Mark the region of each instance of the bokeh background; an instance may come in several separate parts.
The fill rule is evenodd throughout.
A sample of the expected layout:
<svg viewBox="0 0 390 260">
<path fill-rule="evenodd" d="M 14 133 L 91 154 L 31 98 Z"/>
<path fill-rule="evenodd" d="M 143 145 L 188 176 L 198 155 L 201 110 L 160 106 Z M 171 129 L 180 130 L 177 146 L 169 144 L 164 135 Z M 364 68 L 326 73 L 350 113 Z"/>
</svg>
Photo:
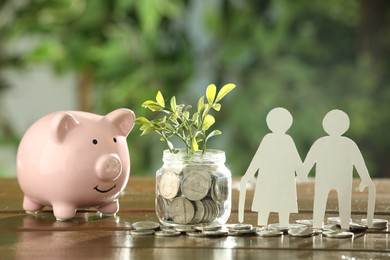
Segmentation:
<svg viewBox="0 0 390 260">
<path fill-rule="evenodd" d="M 15 156 L 18 143 L 25 130 L 41 116 L 56 110 L 83 110 L 103 114 L 120 107 L 130 108 L 139 116 L 155 116 L 141 107 L 143 101 L 154 98 L 158 89 L 167 97 L 176 96 L 178 103 L 195 104 L 210 82 L 220 87 L 227 83 L 235 83 L 238 87 L 223 100 L 221 111 L 213 115 L 218 119 L 215 127 L 224 133 L 214 138 L 208 146 L 226 151 L 228 168 L 236 175 L 243 175 L 262 138 L 268 131 L 265 121 L 266 115 L 272 108 L 279 106 L 287 108 L 294 116 L 294 123 L 288 133 L 292 136 L 303 159 L 314 141 L 325 134 L 321 124 L 323 116 L 330 110 L 336 108 L 344 110 L 350 115 L 351 126 L 346 135 L 354 140 L 360 147 L 372 177 L 390 177 L 390 0 L 295 0 L 256 0 L 251 1 L 235 0 L 141 0 L 0 0 L 0 176 L 15 176 Z M 160 166 L 164 145 L 157 136 L 141 137 L 138 125 L 128 137 L 133 175 L 153 175 Z"/>
</svg>

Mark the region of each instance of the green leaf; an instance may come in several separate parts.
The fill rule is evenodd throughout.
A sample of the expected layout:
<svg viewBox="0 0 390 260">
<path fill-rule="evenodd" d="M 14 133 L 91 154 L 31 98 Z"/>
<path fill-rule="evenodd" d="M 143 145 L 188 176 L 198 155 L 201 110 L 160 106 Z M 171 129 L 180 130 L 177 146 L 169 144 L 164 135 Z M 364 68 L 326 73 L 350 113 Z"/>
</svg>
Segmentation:
<svg viewBox="0 0 390 260">
<path fill-rule="evenodd" d="M 223 133 L 219 130 L 214 130 L 206 137 L 205 141 L 206 143 L 209 139 L 210 138 L 214 136 L 220 135 Z"/>
<path fill-rule="evenodd" d="M 217 103 L 216 103 L 212 105 L 212 108 L 217 111 L 220 111 L 221 107 L 221 104 Z"/>
<path fill-rule="evenodd" d="M 205 131 L 209 129 L 215 122 L 215 118 L 211 115 L 206 115 L 203 121 L 202 130 Z"/>
<path fill-rule="evenodd" d="M 172 110 L 175 112 L 176 110 L 177 105 L 175 96 L 173 96 L 170 101 L 170 105 Z"/>
<path fill-rule="evenodd" d="M 197 112 L 195 112 L 192 117 L 192 120 L 195 124 L 197 122 L 199 117 L 199 113 Z"/>
<path fill-rule="evenodd" d="M 198 142 L 197 144 L 196 138 L 192 138 L 192 141 L 191 146 L 193 151 L 198 151 L 199 149 Z"/>
<path fill-rule="evenodd" d="M 142 107 L 150 109 L 152 111 L 161 111 L 162 109 L 162 108 L 158 103 L 154 101 L 148 100 L 149 101 L 145 101 L 142 105 Z"/>
<path fill-rule="evenodd" d="M 143 133 L 142 131 L 141 136 L 146 135 L 154 131 L 155 131 L 155 127 L 153 126 L 151 126 L 143 130 Z"/>
<path fill-rule="evenodd" d="M 150 105 L 152 104 L 153 105 L 158 105 L 158 103 L 154 101 L 150 100 L 148 100 L 142 103 L 144 104 L 140 105 L 145 108 L 146 108 Z"/>
<path fill-rule="evenodd" d="M 203 107 L 204 109 L 204 96 L 203 96 L 199 99 L 198 104 L 198 111 L 200 115 L 202 112 Z"/>
<path fill-rule="evenodd" d="M 163 96 L 159 90 L 156 96 L 156 100 L 158 104 L 162 107 L 165 107 L 165 102 Z"/>
<path fill-rule="evenodd" d="M 219 101 L 226 95 L 236 87 L 236 85 L 231 83 L 224 85 L 219 92 L 216 98 L 215 102 L 218 102 Z"/>
<path fill-rule="evenodd" d="M 215 84 L 210 84 L 207 88 L 206 92 L 206 96 L 209 104 L 212 104 L 214 102 L 216 93 L 216 88 Z"/>
<path fill-rule="evenodd" d="M 150 124 L 150 122 L 147 118 L 143 117 L 138 117 L 137 119 L 136 117 L 135 123 L 138 124 Z"/>
<path fill-rule="evenodd" d="M 183 114 L 184 117 L 188 120 L 190 115 L 189 111 L 184 111 Z"/>
</svg>

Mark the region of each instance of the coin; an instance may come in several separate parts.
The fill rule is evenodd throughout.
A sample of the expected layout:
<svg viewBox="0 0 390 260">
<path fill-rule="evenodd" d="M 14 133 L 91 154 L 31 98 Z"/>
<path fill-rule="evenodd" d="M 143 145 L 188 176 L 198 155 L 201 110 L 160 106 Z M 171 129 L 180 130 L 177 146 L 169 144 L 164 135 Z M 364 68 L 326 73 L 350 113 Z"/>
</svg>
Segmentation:
<svg viewBox="0 0 390 260">
<path fill-rule="evenodd" d="M 224 203 L 228 198 L 229 191 L 228 190 L 228 179 L 223 177 L 218 177 L 213 180 L 212 190 L 211 191 L 211 196 L 214 202 L 215 201 L 217 203 Z"/>
<path fill-rule="evenodd" d="M 235 231 L 242 230 L 251 230 L 253 226 L 250 224 L 241 223 L 239 224 L 235 224 L 227 225 L 228 229 Z"/>
<path fill-rule="evenodd" d="M 213 221 L 218 217 L 219 213 L 219 209 L 215 202 L 213 200 L 207 199 L 202 200 L 202 201 L 205 207 L 205 215 L 202 222 L 208 223 Z"/>
<path fill-rule="evenodd" d="M 252 228 L 248 229 L 244 229 L 238 230 L 229 229 L 229 234 L 227 235 L 232 236 L 239 236 L 252 235 L 256 234 L 257 230 L 256 228 Z"/>
<path fill-rule="evenodd" d="M 223 236 L 228 235 L 229 232 L 228 231 L 226 228 L 219 228 L 221 229 L 213 230 L 203 230 L 203 233 L 209 236 Z"/>
<path fill-rule="evenodd" d="M 188 199 L 194 201 L 198 201 L 203 199 L 208 193 L 211 186 L 211 178 L 210 173 L 199 170 L 195 170 L 191 173 L 184 177 L 181 184 L 181 191 L 184 196 Z"/>
<path fill-rule="evenodd" d="M 300 224 L 290 224 L 286 227 L 280 226 L 280 224 L 278 223 L 272 223 L 274 224 L 269 224 L 268 227 L 272 229 L 276 229 L 285 233 L 287 233 L 289 229 L 298 228 L 306 228 L 306 225 Z"/>
<path fill-rule="evenodd" d="M 164 198 L 163 196 L 159 195 L 158 195 L 156 199 L 156 211 L 158 215 L 159 216 L 163 219 L 168 219 L 169 217 L 168 213 L 169 201 Z"/>
<path fill-rule="evenodd" d="M 372 221 L 373 226 L 370 228 L 368 229 L 376 230 L 380 230 L 387 229 L 388 221 L 385 219 L 373 219 L 373 223 Z M 367 226 L 367 219 L 362 219 L 361 222 L 362 225 Z"/>
<path fill-rule="evenodd" d="M 325 224 L 327 225 L 323 225 L 322 230 L 329 231 L 341 231 L 341 226 L 338 224 Z"/>
<path fill-rule="evenodd" d="M 202 224 L 198 224 L 193 227 L 197 230 L 206 231 L 204 230 L 208 231 L 217 230 L 222 228 L 222 225 L 218 223 L 200 223 Z"/>
<path fill-rule="evenodd" d="M 358 233 L 365 232 L 367 229 L 367 227 L 356 223 L 351 222 L 353 223 L 350 223 L 349 227 L 349 231 L 354 233 Z"/>
<path fill-rule="evenodd" d="M 202 201 L 194 201 L 193 203 L 195 207 L 195 213 L 193 219 L 191 221 L 192 224 L 196 224 L 201 222 L 203 219 L 205 215 L 205 207 Z"/>
<path fill-rule="evenodd" d="M 175 236 L 179 236 L 182 234 L 178 231 L 166 230 L 160 230 L 162 231 L 157 231 L 153 234 L 156 236 L 169 237 Z"/>
<path fill-rule="evenodd" d="M 163 197 L 167 199 L 171 199 L 175 197 L 177 194 L 179 190 L 180 186 L 180 180 L 176 173 L 175 173 L 171 171 L 166 171 L 168 172 L 164 172 L 160 179 L 159 184 L 159 189 L 160 193 Z"/>
<path fill-rule="evenodd" d="M 145 236 L 152 235 L 154 234 L 154 230 L 131 230 L 130 233 L 131 235 L 138 236 Z"/>
<path fill-rule="evenodd" d="M 191 232 L 187 232 L 186 235 L 193 237 L 206 237 L 209 235 L 202 233 L 204 232 L 194 231 L 189 231 Z"/>
<path fill-rule="evenodd" d="M 258 236 L 265 237 L 277 237 L 283 235 L 283 232 L 279 230 L 271 228 L 270 228 L 264 227 L 266 228 L 261 228 L 256 231 L 256 233 Z"/>
<path fill-rule="evenodd" d="M 194 227 L 190 225 L 183 225 L 181 226 L 176 226 L 175 225 L 174 230 L 184 233 L 187 232 L 194 231 Z"/>
<path fill-rule="evenodd" d="M 198 171 L 205 172 L 209 174 L 210 175 L 214 172 L 215 172 L 217 168 L 215 166 L 206 164 L 188 164 L 190 165 L 186 165 L 186 166 L 182 171 L 183 175 L 186 176 Z"/>
<path fill-rule="evenodd" d="M 169 215 L 175 223 L 180 224 L 186 224 L 190 223 L 194 216 L 195 212 L 193 204 L 190 201 L 183 197 L 175 197 L 171 202 L 169 208 Z"/>
<path fill-rule="evenodd" d="M 159 223 L 151 221 L 140 221 L 132 224 L 132 227 L 137 230 L 155 230 L 159 228 L 160 227 Z"/>
<path fill-rule="evenodd" d="M 324 231 L 322 232 L 323 236 L 331 238 L 350 238 L 354 236 L 355 235 L 351 232 L 343 231 Z"/>
<path fill-rule="evenodd" d="M 301 220 L 296 220 L 296 223 L 311 227 L 313 224 L 313 220 L 311 219 L 303 219 Z"/>
<path fill-rule="evenodd" d="M 328 217 L 327 220 L 328 224 L 340 224 L 341 222 L 340 217 Z M 352 219 L 350 219 L 349 222 L 350 224 L 352 221 Z"/>
<path fill-rule="evenodd" d="M 315 233 L 312 228 L 304 227 L 300 227 L 302 228 L 293 228 L 288 230 L 288 234 L 291 236 L 296 237 L 310 237 L 314 235 Z"/>
</svg>

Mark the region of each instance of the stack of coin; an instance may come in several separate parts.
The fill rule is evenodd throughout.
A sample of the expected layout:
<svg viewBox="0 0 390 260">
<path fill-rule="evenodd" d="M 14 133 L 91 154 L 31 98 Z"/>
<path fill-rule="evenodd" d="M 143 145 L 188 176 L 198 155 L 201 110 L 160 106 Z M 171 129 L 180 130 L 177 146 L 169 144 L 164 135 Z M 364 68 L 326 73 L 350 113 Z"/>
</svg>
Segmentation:
<svg viewBox="0 0 390 260">
<path fill-rule="evenodd" d="M 130 231 L 131 234 L 135 236 L 141 236 L 152 235 L 156 232 L 154 231 L 157 230 L 161 227 L 160 226 L 158 223 L 150 221 L 140 221 L 132 224 L 133 230 Z"/>
<path fill-rule="evenodd" d="M 156 213 L 163 223 L 186 225 L 187 224 L 210 223 L 215 221 L 225 213 L 226 204 L 230 197 L 230 179 L 221 175 L 217 167 L 206 164 L 198 164 L 196 165 L 187 165 L 180 169 L 177 167 L 174 169 L 166 168 L 162 168 L 157 172 L 157 177 Z"/>
<path fill-rule="evenodd" d="M 257 230 L 258 229 L 254 228 L 251 224 L 230 224 L 232 225 L 227 225 L 227 227 L 229 231 L 229 236 L 244 236 L 255 235 Z"/>
</svg>

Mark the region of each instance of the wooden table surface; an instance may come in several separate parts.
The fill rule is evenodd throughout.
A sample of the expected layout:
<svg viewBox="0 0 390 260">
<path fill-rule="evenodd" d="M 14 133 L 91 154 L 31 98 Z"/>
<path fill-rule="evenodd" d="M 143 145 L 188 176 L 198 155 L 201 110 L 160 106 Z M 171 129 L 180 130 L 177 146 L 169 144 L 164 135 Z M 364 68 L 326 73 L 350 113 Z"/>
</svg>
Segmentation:
<svg viewBox="0 0 390 260">
<path fill-rule="evenodd" d="M 130 234 L 131 224 L 137 221 L 157 221 L 154 209 L 154 178 L 132 176 L 120 200 L 121 209 L 116 217 L 101 217 L 92 209 L 78 212 L 76 218 L 63 222 L 56 221 L 49 207 L 37 215 L 28 215 L 22 209 L 22 201 L 23 195 L 15 179 L 0 179 L 0 259 L 84 259 L 88 258 L 99 259 L 184 259 L 220 259 L 224 260 L 237 259 L 371 259 L 390 259 L 389 229 L 378 231 L 371 230 L 347 239 L 335 239 L 323 237 L 319 235 L 307 238 L 292 237 L 285 235 L 278 237 L 264 237 L 254 236 L 240 237 L 232 236 L 209 238 L 196 238 L 183 235 L 176 237 L 159 237 L 153 236 L 137 237 Z M 290 215 L 290 224 L 299 219 L 312 219 L 314 183 L 311 180 L 297 184 L 299 213 Z M 390 220 L 390 179 L 374 180 L 377 190 L 375 218 Z M 352 217 L 355 222 L 366 217 L 367 193 L 358 191 L 358 183 L 355 179 L 352 200 Z M 237 223 L 238 193 L 238 179 L 234 179 L 232 195 L 232 213 L 227 223 Z M 253 188 L 248 190 L 244 222 L 256 225 L 258 215 L 250 211 Z M 338 216 L 336 194 L 332 191 L 328 200 L 326 217 Z M 271 214 L 269 223 L 278 223 L 277 214 Z"/>
</svg>

